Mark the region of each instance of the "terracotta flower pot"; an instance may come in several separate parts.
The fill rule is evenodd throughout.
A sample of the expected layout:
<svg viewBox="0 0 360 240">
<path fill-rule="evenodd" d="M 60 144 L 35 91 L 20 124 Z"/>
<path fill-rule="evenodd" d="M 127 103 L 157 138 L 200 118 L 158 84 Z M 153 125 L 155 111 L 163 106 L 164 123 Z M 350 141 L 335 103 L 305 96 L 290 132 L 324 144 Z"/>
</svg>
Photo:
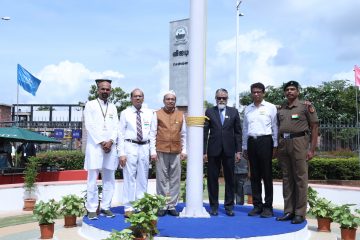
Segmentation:
<svg viewBox="0 0 360 240">
<path fill-rule="evenodd" d="M 68 216 L 64 216 L 64 226 L 65 228 L 69 228 L 76 227 L 77 226 L 76 221 L 76 216 L 74 215 L 70 215 Z"/>
<path fill-rule="evenodd" d="M 24 199 L 24 205 L 23 210 L 26 211 L 33 211 L 36 201 L 36 199 L 30 198 L 28 199 Z"/>
<path fill-rule="evenodd" d="M 341 240 L 356 240 L 356 230 L 358 229 L 354 228 L 341 228 Z"/>
<path fill-rule="evenodd" d="M 40 239 L 52 239 L 54 234 L 54 223 L 50 224 L 39 224 L 40 228 L 40 231 L 41 235 Z"/>
<path fill-rule="evenodd" d="M 331 232 L 331 223 L 333 221 L 329 218 L 317 218 L 318 225 L 318 229 L 316 229 L 320 232 Z"/>
</svg>

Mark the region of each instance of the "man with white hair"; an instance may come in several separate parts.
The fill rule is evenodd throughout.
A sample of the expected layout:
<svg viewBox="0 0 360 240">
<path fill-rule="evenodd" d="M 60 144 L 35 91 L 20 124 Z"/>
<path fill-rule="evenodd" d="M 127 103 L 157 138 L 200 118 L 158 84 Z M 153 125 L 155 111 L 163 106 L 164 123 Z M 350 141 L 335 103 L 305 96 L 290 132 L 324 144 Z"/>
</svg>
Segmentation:
<svg viewBox="0 0 360 240">
<path fill-rule="evenodd" d="M 147 191 L 149 164 L 149 155 L 150 151 L 155 153 L 155 149 L 150 149 L 150 144 L 152 140 L 150 138 L 150 126 L 153 116 L 153 111 L 143 107 L 144 98 L 144 94 L 142 90 L 137 88 L 130 93 L 132 106 L 131 106 L 121 112 L 119 126 L 119 139 L 118 148 L 119 162 L 120 166 L 123 170 L 124 181 L 123 190 L 123 201 L 125 213 L 124 217 L 130 217 L 134 210 L 132 202 L 143 197 L 145 192 Z"/>
<path fill-rule="evenodd" d="M 183 112 L 176 109 L 176 95 L 174 91 L 169 91 L 164 94 L 163 102 L 165 107 L 155 112 L 151 126 L 151 137 L 156 139 L 156 153 L 151 153 L 151 159 L 156 161 L 156 186 L 157 194 L 165 196 L 169 196 L 165 208 L 158 211 L 158 216 L 163 216 L 167 214 L 174 216 L 178 216 L 179 214 L 175 208 L 178 201 L 180 192 L 181 170 L 181 160 L 186 159 L 186 124 Z"/>
</svg>

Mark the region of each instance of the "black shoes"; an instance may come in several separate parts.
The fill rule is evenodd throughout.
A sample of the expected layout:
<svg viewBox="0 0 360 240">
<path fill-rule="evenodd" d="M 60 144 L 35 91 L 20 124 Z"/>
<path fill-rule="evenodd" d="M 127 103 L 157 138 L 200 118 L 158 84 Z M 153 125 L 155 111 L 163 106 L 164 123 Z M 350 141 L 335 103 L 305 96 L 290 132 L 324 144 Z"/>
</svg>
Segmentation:
<svg viewBox="0 0 360 240">
<path fill-rule="evenodd" d="M 209 213 L 211 216 L 218 216 L 218 209 L 212 208 Z"/>
<path fill-rule="evenodd" d="M 276 218 L 276 221 L 287 221 L 292 220 L 295 216 L 295 214 L 293 213 L 285 213 L 283 216 L 279 217 Z"/>
<path fill-rule="evenodd" d="M 258 207 L 254 207 L 248 214 L 248 216 L 254 216 L 258 215 L 262 213 L 262 209 Z"/>
<path fill-rule="evenodd" d="M 235 214 L 233 210 L 226 210 L 226 215 L 228 216 L 232 216 L 230 217 L 235 216 Z"/>
<path fill-rule="evenodd" d="M 261 218 L 268 218 L 273 217 L 274 214 L 273 213 L 272 209 L 268 208 L 263 208 L 263 209 L 260 215 Z"/>
<path fill-rule="evenodd" d="M 167 210 L 160 209 L 162 210 L 158 210 L 157 215 L 157 216 L 162 217 L 166 215 L 167 211 Z"/>
<path fill-rule="evenodd" d="M 299 224 L 304 222 L 305 220 L 305 218 L 303 216 L 297 215 L 292 219 L 291 223 L 294 224 Z"/>
<path fill-rule="evenodd" d="M 166 215 L 167 213 L 172 216 L 179 216 L 179 212 L 176 211 L 176 209 L 167 210 L 161 209 L 162 210 L 158 210 L 157 215 L 157 216 L 162 217 Z"/>
<path fill-rule="evenodd" d="M 176 209 L 170 209 L 172 210 L 168 210 L 168 214 L 172 216 L 179 216 L 179 212 L 176 211 Z"/>
</svg>

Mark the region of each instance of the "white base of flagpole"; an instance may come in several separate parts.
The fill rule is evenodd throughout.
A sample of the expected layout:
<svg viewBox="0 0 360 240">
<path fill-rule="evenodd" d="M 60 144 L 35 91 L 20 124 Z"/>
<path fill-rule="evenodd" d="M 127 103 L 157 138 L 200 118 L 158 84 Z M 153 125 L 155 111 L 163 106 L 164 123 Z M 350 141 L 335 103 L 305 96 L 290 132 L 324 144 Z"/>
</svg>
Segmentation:
<svg viewBox="0 0 360 240">
<path fill-rule="evenodd" d="M 182 212 L 180 212 L 179 216 L 182 217 L 200 218 L 210 218 L 210 216 L 209 214 L 204 207 L 203 207 L 199 209 L 192 209 L 192 212 L 191 209 L 186 209 L 186 207 L 185 206 Z"/>
</svg>

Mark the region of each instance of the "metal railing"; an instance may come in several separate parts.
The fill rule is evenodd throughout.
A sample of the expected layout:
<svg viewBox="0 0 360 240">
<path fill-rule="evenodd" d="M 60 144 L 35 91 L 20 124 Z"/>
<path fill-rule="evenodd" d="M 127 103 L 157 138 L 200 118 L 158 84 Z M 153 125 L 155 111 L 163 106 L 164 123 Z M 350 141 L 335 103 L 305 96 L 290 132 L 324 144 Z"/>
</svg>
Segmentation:
<svg viewBox="0 0 360 240">
<path fill-rule="evenodd" d="M 341 150 L 358 151 L 359 147 L 359 130 L 360 132 L 359 124 L 355 121 L 351 120 L 347 121 L 327 120 L 324 120 L 319 122 L 319 132 L 318 147 L 319 151 L 337 151 Z"/>
</svg>

